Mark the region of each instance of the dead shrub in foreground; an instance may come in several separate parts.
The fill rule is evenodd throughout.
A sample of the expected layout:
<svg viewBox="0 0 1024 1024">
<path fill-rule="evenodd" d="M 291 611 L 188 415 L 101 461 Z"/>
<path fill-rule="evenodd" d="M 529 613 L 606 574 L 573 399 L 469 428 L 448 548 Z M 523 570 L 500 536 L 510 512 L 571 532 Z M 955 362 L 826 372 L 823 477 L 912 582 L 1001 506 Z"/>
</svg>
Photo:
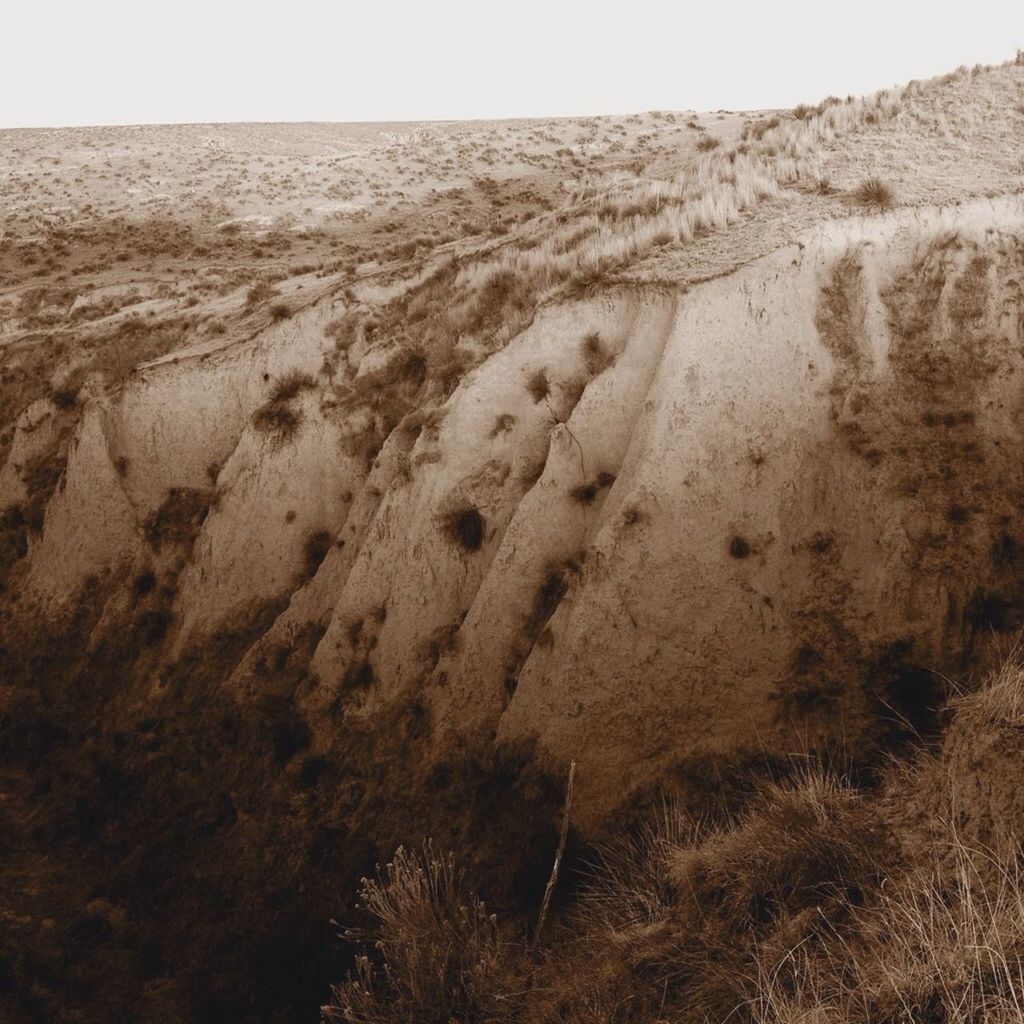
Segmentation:
<svg viewBox="0 0 1024 1024">
<path fill-rule="evenodd" d="M 500 1022 L 516 1020 L 525 960 L 522 948 L 503 939 L 496 920 L 475 895 L 464 893 L 463 879 L 451 855 L 441 856 L 428 842 L 419 854 L 400 847 L 392 860 L 372 879 L 364 879 L 361 891 L 362 908 L 374 918 L 370 932 L 357 936 L 372 941 L 375 956 L 360 955 L 349 978 L 333 989 L 331 1004 L 323 1009 L 324 1022 L 354 1022 L 358 1024 L 435 1024 L 439 1022 Z"/>
</svg>

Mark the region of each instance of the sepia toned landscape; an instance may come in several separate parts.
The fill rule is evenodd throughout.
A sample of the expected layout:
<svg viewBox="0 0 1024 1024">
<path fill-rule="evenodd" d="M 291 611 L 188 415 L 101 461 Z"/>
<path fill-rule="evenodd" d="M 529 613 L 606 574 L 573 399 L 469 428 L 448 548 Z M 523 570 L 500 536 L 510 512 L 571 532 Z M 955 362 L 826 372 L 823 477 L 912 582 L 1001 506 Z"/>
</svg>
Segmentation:
<svg viewBox="0 0 1024 1024">
<path fill-rule="evenodd" d="M 1024 401 L 1024 51 L 866 96 L 813 97 L 791 110 L 650 112 L 608 117 L 402 123 L 208 124 L 0 130 L 0 1022 L 43 1024 L 1019 1024 L 1024 1018 Z"/>
</svg>

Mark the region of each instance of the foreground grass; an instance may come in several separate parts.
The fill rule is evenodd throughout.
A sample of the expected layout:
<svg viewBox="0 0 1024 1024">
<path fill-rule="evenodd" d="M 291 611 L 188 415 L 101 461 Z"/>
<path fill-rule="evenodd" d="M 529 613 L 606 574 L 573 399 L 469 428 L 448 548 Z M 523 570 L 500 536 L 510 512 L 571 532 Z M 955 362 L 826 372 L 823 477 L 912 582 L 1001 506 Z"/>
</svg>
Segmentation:
<svg viewBox="0 0 1024 1024">
<path fill-rule="evenodd" d="M 977 691 L 952 703 L 952 721 L 942 746 L 892 770 L 880 787 L 860 792 L 833 772 L 808 764 L 784 782 L 765 783 L 743 807 L 719 822 L 703 822 L 669 805 L 654 821 L 598 849 L 574 902 L 546 947 L 538 950 L 525 929 L 502 925 L 462 883 L 454 858 L 428 846 L 418 853 L 404 849 L 363 888 L 363 908 L 373 923 L 367 932 L 349 936 L 366 944 L 353 973 L 335 989 L 323 1020 L 380 1024 L 446 1021 L 626 1024 L 632 1022 L 784 1024 L 1008 1024 L 1024 1020 L 1024 876 L 1017 839 L 985 814 L 1005 815 L 1005 803 L 976 801 L 966 816 L 955 809 L 966 793 L 998 786 L 1017 792 L 1017 781 L 985 777 L 992 764 L 978 761 L 973 779 L 956 751 L 982 746 L 1002 730 L 1016 729 L 1024 687 L 1024 670 L 1014 658 Z"/>
</svg>

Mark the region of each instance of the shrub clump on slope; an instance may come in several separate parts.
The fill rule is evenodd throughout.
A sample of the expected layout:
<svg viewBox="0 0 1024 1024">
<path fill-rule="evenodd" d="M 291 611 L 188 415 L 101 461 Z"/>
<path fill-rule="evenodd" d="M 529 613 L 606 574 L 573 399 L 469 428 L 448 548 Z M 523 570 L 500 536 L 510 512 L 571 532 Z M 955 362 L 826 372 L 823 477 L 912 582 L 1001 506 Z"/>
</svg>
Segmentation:
<svg viewBox="0 0 1024 1024">
<path fill-rule="evenodd" d="M 282 445 L 294 438 L 300 428 L 302 420 L 302 411 L 294 408 L 293 401 L 303 390 L 312 389 L 316 383 L 310 375 L 297 371 L 291 371 L 276 382 L 266 402 L 255 411 L 252 422 L 256 429 L 272 435 L 277 445 Z"/>
<path fill-rule="evenodd" d="M 400 1021 L 416 1024 L 437 1021 L 514 1021 L 521 981 L 522 957 L 502 935 L 496 919 L 475 895 L 464 893 L 462 878 L 452 855 L 441 856 L 428 843 L 419 854 L 400 847 L 375 879 L 364 879 L 361 895 L 363 907 L 374 917 L 375 925 L 369 936 L 377 956 L 360 955 L 351 976 L 334 990 L 332 1005 L 324 1009 L 324 1021 L 375 1024 Z"/>
</svg>

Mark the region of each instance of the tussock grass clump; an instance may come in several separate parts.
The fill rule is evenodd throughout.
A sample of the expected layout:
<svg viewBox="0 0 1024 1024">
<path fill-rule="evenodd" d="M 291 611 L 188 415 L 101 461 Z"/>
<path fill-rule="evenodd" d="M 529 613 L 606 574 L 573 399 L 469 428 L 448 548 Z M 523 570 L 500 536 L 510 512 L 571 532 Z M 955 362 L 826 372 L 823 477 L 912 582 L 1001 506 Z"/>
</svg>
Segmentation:
<svg viewBox="0 0 1024 1024">
<path fill-rule="evenodd" d="M 567 981 L 558 1001 L 563 1008 L 556 1020 L 581 1024 L 588 1019 L 587 1003 L 601 1005 L 608 1020 L 677 1020 L 695 1024 L 708 1020 L 749 1020 L 739 1012 L 748 1002 L 760 960 L 774 951 L 817 942 L 822 927 L 841 929 L 849 918 L 851 891 L 870 887 L 877 878 L 877 841 L 855 793 L 827 772 L 808 768 L 788 784 L 769 784 L 740 816 L 717 827 L 704 824 L 669 806 L 635 833 L 602 847 L 574 914 L 577 942 L 556 970 Z"/>
<path fill-rule="evenodd" d="M 257 411 L 253 417 L 253 425 L 259 430 L 273 435 L 280 445 L 290 440 L 297 434 L 303 419 L 301 411 L 297 411 L 286 405 L 268 403 Z"/>
<path fill-rule="evenodd" d="M 272 387 L 267 402 L 254 413 L 252 418 L 253 426 L 258 430 L 273 435 L 277 445 L 284 444 L 296 435 L 302 423 L 302 412 L 293 408 L 290 403 L 303 391 L 315 387 L 315 380 L 308 374 L 294 369 L 281 377 Z"/>
<path fill-rule="evenodd" d="M 277 380 L 271 390 L 269 401 L 275 403 L 282 403 L 290 401 L 303 391 L 315 387 L 315 381 L 310 374 L 297 370 L 292 370 Z"/>
<path fill-rule="evenodd" d="M 1024 1018 L 1024 858 L 1015 839 L 996 850 L 962 834 L 955 818 L 933 815 L 923 836 L 906 812 L 924 790 L 943 789 L 941 803 L 953 806 L 952 795 L 1002 780 L 962 777 L 980 769 L 965 760 L 954 777 L 945 747 L 890 771 L 881 788 L 859 792 L 833 772 L 811 762 L 778 769 L 787 780 L 745 782 L 711 820 L 667 803 L 627 834 L 614 835 L 585 857 L 574 901 L 544 950 L 504 941 L 497 922 L 475 897 L 461 895 L 453 859 L 399 852 L 393 864 L 364 886 L 364 904 L 376 923 L 364 937 L 378 944 L 339 989 L 325 1019 L 376 1022 L 472 1020 L 530 1024 L 619 1024 L 654 1021 L 694 1024 L 1016 1024 Z M 955 721 L 981 742 L 995 726 L 1018 723 L 1024 674 L 1015 658 L 975 694 L 954 700 Z M 537 622 L 546 620 L 563 595 L 572 569 L 553 567 L 538 599 Z"/>
<path fill-rule="evenodd" d="M 960 720 L 970 719 L 973 725 L 984 727 L 1017 727 L 1024 723 L 1024 658 L 1020 649 L 1016 647 L 996 671 L 989 675 L 978 690 L 960 695 L 951 702 Z"/>
<path fill-rule="evenodd" d="M 894 189 L 889 185 L 877 177 L 872 176 L 860 183 L 852 194 L 853 199 L 862 206 L 879 210 L 887 210 L 896 205 L 897 197 Z"/>
<path fill-rule="evenodd" d="M 333 989 L 331 1004 L 323 1009 L 326 1024 L 431 1024 L 450 1021 L 509 1022 L 516 1020 L 522 971 L 522 952 L 503 938 L 496 921 L 478 897 L 465 891 L 463 878 L 452 855 L 442 856 L 428 842 L 419 854 L 400 847 L 390 862 L 378 871 L 377 877 L 364 879 L 360 895 L 363 908 L 373 921 L 368 932 L 357 936 L 372 941 L 375 957 L 361 955 L 348 979 Z"/>
</svg>

